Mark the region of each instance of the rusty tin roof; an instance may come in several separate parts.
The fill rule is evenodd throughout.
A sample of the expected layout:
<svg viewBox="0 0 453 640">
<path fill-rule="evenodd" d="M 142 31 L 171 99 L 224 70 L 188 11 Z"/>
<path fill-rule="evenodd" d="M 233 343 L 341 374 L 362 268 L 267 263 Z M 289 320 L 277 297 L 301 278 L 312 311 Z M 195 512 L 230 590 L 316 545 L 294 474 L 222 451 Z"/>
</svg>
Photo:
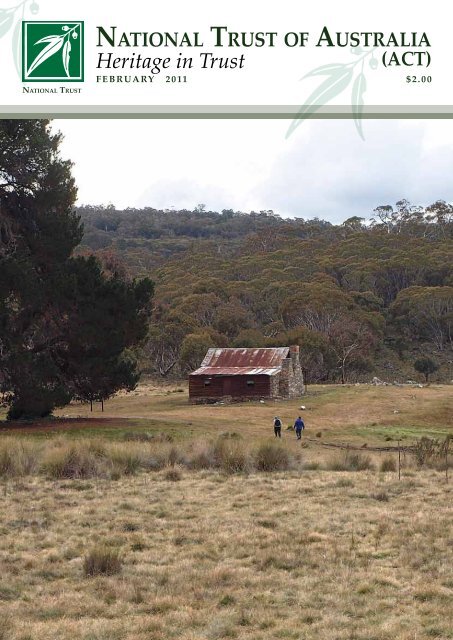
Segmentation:
<svg viewBox="0 0 453 640">
<path fill-rule="evenodd" d="M 289 347 L 280 347 L 278 348 L 213 348 L 209 349 L 199 368 L 189 375 L 274 375 L 280 371 L 282 364 L 282 360 L 289 356 Z"/>
</svg>

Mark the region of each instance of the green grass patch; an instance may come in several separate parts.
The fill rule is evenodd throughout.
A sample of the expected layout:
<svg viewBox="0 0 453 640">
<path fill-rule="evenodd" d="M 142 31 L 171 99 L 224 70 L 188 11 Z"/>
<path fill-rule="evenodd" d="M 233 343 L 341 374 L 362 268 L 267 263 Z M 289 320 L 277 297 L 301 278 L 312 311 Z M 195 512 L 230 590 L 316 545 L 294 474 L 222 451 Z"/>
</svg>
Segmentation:
<svg viewBox="0 0 453 640">
<path fill-rule="evenodd" d="M 115 441 L 124 441 L 130 433 L 141 433 L 150 435 L 158 439 L 163 433 L 173 440 L 183 440 L 193 435 L 194 431 L 191 427 L 174 421 L 153 420 L 148 418 L 138 419 L 124 419 L 100 418 L 96 417 L 83 419 L 51 419 L 47 421 L 40 421 L 34 427 L 32 422 L 20 423 L 0 422 L 0 438 L 7 436 L 34 438 L 41 440 L 46 440 L 63 435 L 69 439 L 92 438 L 102 437 L 104 439 Z"/>
<path fill-rule="evenodd" d="M 428 428 L 424 425 L 405 426 L 397 425 L 380 425 L 374 426 L 370 425 L 366 425 L 362 427 L 348 428 L 342 431 L 342 435 L 349 435 L 362 438 L 366 441 L 377 440 L 381 443 L 385 443 L 391 446 L 396 444 L 398 440 L 405 441 L 415 441 L 423 436 L 433 438 L 445 438 L 448 434 L 452 432 L 452 428 L 445 426 L 439 426 Z"/>
</svg>

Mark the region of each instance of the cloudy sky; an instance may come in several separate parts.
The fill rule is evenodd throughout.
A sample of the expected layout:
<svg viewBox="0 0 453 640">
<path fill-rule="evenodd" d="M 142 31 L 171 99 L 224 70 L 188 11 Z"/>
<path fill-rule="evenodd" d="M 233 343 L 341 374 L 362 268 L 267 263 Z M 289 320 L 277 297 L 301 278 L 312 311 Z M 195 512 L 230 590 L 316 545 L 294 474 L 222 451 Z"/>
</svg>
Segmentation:
<svg viewBox="0 0 453 640">
<path fill-rule="evenodd" d="M 193 208 L 201 202 L 214 211 L 229 208 L 243 211 L 272 209 L 283 216 L 312 218 L 316 216 L 336 223 L 354 215 L 368 217 L 373 208 L 381 204 L 393 204 L 397 199 L 406 198 L 415 204 L 429 204 L 437 199 L 453 201 L 453 120 L 384 120 L 364 122 L 365 142 L 358 135 L 351 120 L 305 121 L 289 139 L 284 139 L 290 121 L 267 120 L 56 120 L 54 126 L 65 134 L 61 153 L 74 162 L 74 172 L 79 190 L 79 204 L 113 204 L 117 207 Z"/>
</svg>

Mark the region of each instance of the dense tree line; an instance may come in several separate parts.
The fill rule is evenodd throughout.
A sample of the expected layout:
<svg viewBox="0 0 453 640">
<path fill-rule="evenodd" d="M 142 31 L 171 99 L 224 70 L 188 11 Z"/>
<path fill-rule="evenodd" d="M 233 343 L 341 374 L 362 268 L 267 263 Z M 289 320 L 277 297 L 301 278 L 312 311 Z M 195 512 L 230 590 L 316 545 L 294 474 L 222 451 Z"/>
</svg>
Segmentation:
<svg viewBox="0 0 453 640">
<path fill-rule="evenodd" d="M 156 282 L 156 292 L 153 322 L 141 359 L 143 367 L 162 376 L 185 373 L 198 365 L 208 346 L 268 346 L 299 343 L 307 378 L 312 381 L 355 380 L 365 379 L 388 368 L 388 375 L 416 375 L 412 365 L 417 358 L 431 357 L 441 365 L 438 376 L 451 377 L 453 321 L 453 206 L 440 200 L 427 207 L 413 206 L 405 199 L 394 204 L 376 207 L 370 220 L 354 217 L 337 226 L 321 220 L 282 219 L 268 211 L 249 214 L 230 211 L 210 212 L 199 206 L 193 211 L 159 211 L 151 209 L 117 211 L 112 207 L 103 208 L 87 207 L 79 211 L 85 223 L 86 235 L 82 244 L 105 260 L 119 260 L 131 274 L 151 272 Z M 93 240 L 99 231 L 109 242 L 100 248 Z M 154 228 L 152 241 L 142 230 Z"/>
</svg>

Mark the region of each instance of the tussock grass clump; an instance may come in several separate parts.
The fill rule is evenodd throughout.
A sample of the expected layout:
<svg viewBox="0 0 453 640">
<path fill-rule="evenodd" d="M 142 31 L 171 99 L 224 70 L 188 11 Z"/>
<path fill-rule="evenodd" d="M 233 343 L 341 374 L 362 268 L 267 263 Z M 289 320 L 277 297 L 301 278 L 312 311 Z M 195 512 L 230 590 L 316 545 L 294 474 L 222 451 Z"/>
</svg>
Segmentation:
<svg viewBox="0 0 453 640">
<path fill-rule="evenodd" d="M 175 467 L 170 467 L 165 471 L 164 475 L 164 479 L 166 480 L 173 481 L 173 482 L 180 481 L 182 478 L 182 474 L 179 468 Z"/>
<path fill-rule="evenodd" d="M 213 448 L 211 445 L 204 443 L 196 443 L 187 460 L 187 465 L 190 469 L 199 470 L 203 470 L 213 468 L 215 465 L 215 460 Z"/>
<path fill-rule="evenodd" d="M 6 478 L 26 476 L 35 472 L 38 466 L 38 461 L 39 453 L 37 445 L 12 438 L 5 438 L 0 441 L 0 477 Z"/>
<path fill-rule="evenodd" d="M 141 465 L 143 469 L 150 471 L 157 471 L 169 467 L 177 465 L 185 466 L 187 462 L 184 452 L 173 445 L 169 446 L 161 443 L 143 450 Z"/>
<path fill-rule="evenodd" d="M 354 483 L 351 479 L 347 478 L 340 478 L 335 484 L 336 487 L 343 488 L 347 488 L 354 487 Z"/>
<path fill-rule="evenodd" d="M 347 457 L 347 464 L 350 470 L 355 470 L 359 471 L 364 470 L 374 469 L 374 465 L 369 455 L 356 454 L 352 454 Z"/>
<path fill-rule="evenodd" d="M 180 451 L 175 446 L 171 446 L 167 451 L 165 455 L 166 463 L 168 465 L 173 466 L 176 464 L 185 462 Z"/>
<path fill-rule="evenodd" d="M 141 467 L 145 466 L 144 463 L 144 458 L 143 451 L 135 447 L 120 445 L 112 446 L 107 453 L 112 463 L 115 472 L 120 475 L 133 475 L 137 473 Z"/>
<path fill-rule="evenodd" d="M 222 432 L 219 436 L 219 438 L 226 439 L 242 439 L 242 435 L 240 433 L 236 432 Z"/>
<path fill-rule="evenodd" d="M 344 455 L 336 455 L 326 462 L 325 469 L 333 471 L 361 471 L 374 469 L 374 465 L 370 457 L 370 456 L 357 453 L 346 452 Z"/>
<path fill-rule="evenodd" d="M 97 477 L 108 477 L 112 465 L 111 460 L 108 459 L 106 447 L 101 443 L 97 441 L 89 441 L 91 442 L 68 443 L 58 443 L 56 447 L 46 452 L 41 467 L 43 472 L 51 478 L 73 478 L 75 479 Z"/>
<path fill-rule="evenodd" d="M 12 636 L 12 631 L 13 625 L 11 616 L 6 616 L 4 615 L 0 617 L 0 640 L 9 640 Z"/>
<path fill-rule="evenodd" d="M 388 493 L 384 491 L 380 491 L 380 492 L 373 494 L 372 497 L 376 500 L 382 502 L 387 502 L 389 501 L 389 497 Z"/>
<path fill-rule="evenodd" d="M 248 453 L 242 444 L 242 443 L 230 438 L 225 439 L 221 437 L 214 443 L 212 453 L 215 466 L 221 469 L 227 473 L 238 473 L 248 471 L 250 467 L 250 462 Z"/>
<path fill-rule="evenodd" d="M 306 471 L 315 471 L 320 469 L 321 467 L 320 463 L 315 461 L 309 461 L 303 463 L 303 469 Z"/>
<path fill-rule="evenodd" d="M 412 452 L 419 467 L 445 468 L 445 459 L 450 443 L 450 436 L 448 436 L 443 440 L 439 441 L 439 440 L 427 437 L 423 437 L 417 441 L 413 448 Z"/>
<path fill-rule="evenodd" d="M 390 456 L 383 459 L 380 465 L 380 471 L 383 472 L 395 472 L 397 468 L 396 461 Z"/>
<path fill-rule="evenodd" d="M 119 550 L 101 544 L 96 546 L 85 555 L 83 566 L 83 572 L 86 577 L 91 577 L 101 575 L 109 576 L 119 574 L 122 568 L 122 562 Z"/>
<path fill-rule="evenodd" d="M 273 471 L 281 471 L 290 469 L 290 458 L 288 452 L 281 446 L 269 443 L 263 443 L 257 450 L 254 458 L 255 466 L 258 471 L 264 471 L 268 472 Z"/>
</svg>

